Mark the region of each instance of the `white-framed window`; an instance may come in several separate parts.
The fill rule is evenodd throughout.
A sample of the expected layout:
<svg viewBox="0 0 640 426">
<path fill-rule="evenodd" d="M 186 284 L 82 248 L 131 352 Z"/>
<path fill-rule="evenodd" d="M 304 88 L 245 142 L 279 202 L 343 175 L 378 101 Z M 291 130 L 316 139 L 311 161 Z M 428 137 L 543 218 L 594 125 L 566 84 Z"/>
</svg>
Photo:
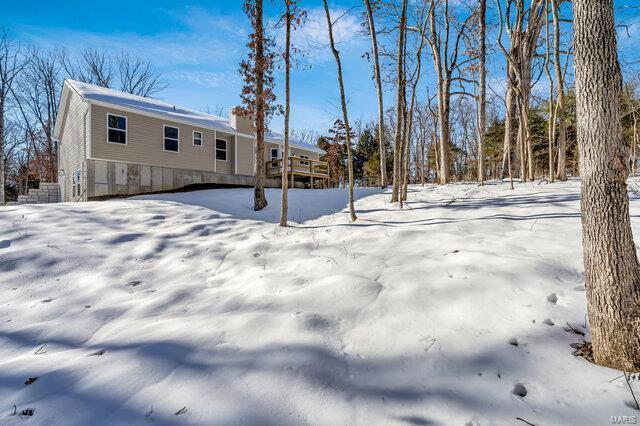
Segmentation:
<svg viewBox="0 0 640 426">
<path fill-rule="evenodd" d="M 303 165 L 308 165 L 311 164 L 307 161 L 303 161 L 305 160 L 307 160 L 310 158 L 306 155 L 300 154 L 300 156 L 299 156 L 301 160 L 300 159 L 300 164 Z"/>
<path fill-rule="evenodd" d="M 127 117 L 123 116 L 119 116 L 114 114 L 107 114 L 107 142 L 112 143 L 126 145 L 127 143 Z"/>
<path fill-rule="evenodd" d="M 216 159 L 219 160 L 227 162 L 227 141 L 222 139 L 216 139 Z"/>
<path fill-rule="evenodd" d="M 202 138 L 203 140 L 202 132 L 197 131 L 193 131 L 193 145 L 196 146 L 202 146 Z"/>
<path fill-rule="evenodd" d="M 163 147 L 164 151 L 179 152 L 179 128 L 177 127 L 167 125 L 163 125 L 164 139 Z"/>
<path fill-rule="evenodd" d="M 72 194 L 73 198 L 80 196 L 81 192 L 81 181 L 82 173 L 80 168 L 73 173 L 72 178 Z"/>
<path fill-rule="evenodd" d="M 271 160 L 276 160 L 280 158 L 279 149 L 277 148 L 271 148 L 270 152 Z"/>
</svg>

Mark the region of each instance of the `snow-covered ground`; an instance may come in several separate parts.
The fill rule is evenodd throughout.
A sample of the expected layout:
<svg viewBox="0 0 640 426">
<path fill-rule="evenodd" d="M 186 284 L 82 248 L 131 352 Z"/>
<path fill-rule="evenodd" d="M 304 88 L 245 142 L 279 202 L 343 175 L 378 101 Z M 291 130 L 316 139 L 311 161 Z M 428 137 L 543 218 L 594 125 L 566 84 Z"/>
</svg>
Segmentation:
<svg viewBox="0 0 640 426">
<path fill-rule="evenodd" d="M 585 330 L 585 298 L 580 245 L 579 182 L 552 185 L 524 184 L 511 191 L 505 183 L 410 187 L 409 206 L 401 210 L 378 190 L 357 190 L 358 222 L 349 224 L 344 190 L 294 190 L 290 192 L 293 228 L 278 228 L 279 190 L 268 191 L 269 208 L 253 213 L 251 189 L 230 189 L 147 196 L 117 201 L 0 207 L 0 424 L 199 424 L 331 425 L 526 424 L 517 418 L 536 424 L 610 424 L 610 417 L 640 414 L 628 406 L 631 396 L 619 372 L 593 365 L 572 355 L 570 344 L 583 338 L 565 329 Z M 632 195 L 632 221 L 636 235 L 640 235 L 640 200 Z M 513 394 L 525 386 L 526 397 Z M 32 408 L 31 418 L 19 413 Z"/>
</svg>

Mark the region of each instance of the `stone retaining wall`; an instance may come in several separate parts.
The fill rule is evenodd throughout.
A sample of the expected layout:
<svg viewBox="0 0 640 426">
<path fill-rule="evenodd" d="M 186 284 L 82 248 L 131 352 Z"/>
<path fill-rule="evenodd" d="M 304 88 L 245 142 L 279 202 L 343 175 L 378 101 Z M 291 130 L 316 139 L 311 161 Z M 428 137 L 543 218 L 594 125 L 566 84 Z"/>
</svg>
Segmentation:
<svg viewBox="0 0 640 426">
<path fill-rule="evenodd" d="M 54 203 L 59 202 L 59 187 L 57 183 L 49 183 L 41 182 L 38 189 L 29 189 L 27 195 L 18 195 L 18 204 L 31 204 Z"/>
</svg>

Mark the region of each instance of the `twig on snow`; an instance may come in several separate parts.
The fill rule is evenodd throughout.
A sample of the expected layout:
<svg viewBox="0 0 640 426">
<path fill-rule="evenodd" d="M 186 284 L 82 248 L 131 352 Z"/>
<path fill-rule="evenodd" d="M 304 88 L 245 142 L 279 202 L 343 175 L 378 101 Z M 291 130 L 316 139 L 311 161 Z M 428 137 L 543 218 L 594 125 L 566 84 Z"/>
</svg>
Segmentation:
<svg viewBox="0 0 640 426">
<path fill-rule="evenodd" d="M 572 326 L 570 324 L 568 321 L 565 321 L 569 329 L 570 330 L 567 330 L 579 335 L 585 336 L 585 333 L 581 331 L 576 329 Z"/>
<path fill-rule="evenodd" d="M 626 382 L 634 401 L 636 406 L 635 408 L 636 410 L 640 410 L 640 404 L 639 404 L 632 387 L 630 383 L 630 374 L 626 373 L 628 372 L 623 372 L 625 379 Z"/>
<path fill-rule="evenodd" d="M 437 339 L 429 336 L 421 336 L 421 339 L 418 340 L 422 342 L 426 345 L 425 346 L 424 351 L 427 352 L 435 345 L 436 345 L 436 343 L 441 350 L 441 345 Z"/>
</svg>

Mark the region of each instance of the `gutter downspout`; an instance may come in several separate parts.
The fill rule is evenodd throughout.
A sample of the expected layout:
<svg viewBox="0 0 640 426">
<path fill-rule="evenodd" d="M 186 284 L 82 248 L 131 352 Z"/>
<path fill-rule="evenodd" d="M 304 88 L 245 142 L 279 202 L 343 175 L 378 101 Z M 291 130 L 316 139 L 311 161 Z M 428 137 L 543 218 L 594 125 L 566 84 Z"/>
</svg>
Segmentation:
<svg viewBox="0 0 640 426">
<path fill-rule="evenodd" d="M 88 103 L 88 107 L 83 116 L 83 158 L 82 167 L 83 171 L 82 178 L 82 188 L 83 190 L 82 195 L 83 201 L 86 201 L 86 192 L 87 176 L 86 178 L 87 171 L 87 167 L 86 163 L 87 157 L 87 117 L 91 110 L 91 105 L 92 104 Z"/>
</svg>

